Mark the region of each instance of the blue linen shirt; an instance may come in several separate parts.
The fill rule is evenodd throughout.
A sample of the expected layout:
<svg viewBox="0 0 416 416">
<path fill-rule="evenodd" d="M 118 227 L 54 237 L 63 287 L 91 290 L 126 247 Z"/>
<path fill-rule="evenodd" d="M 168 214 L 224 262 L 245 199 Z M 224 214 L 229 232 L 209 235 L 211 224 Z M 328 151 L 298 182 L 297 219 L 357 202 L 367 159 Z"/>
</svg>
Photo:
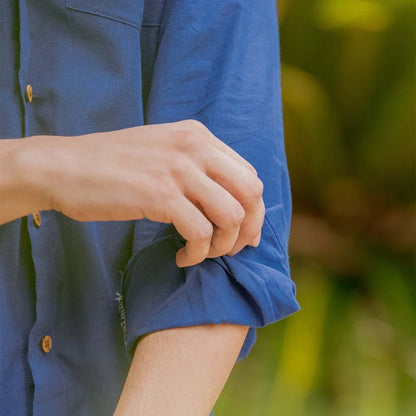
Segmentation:
<svg viewBox="0 0 416 416">
<path fill-rule="evenodd" d="M 0 415 L 111 415 L 116 406 L 138 338 L 142 335 L 161 329 L 213 323 L 231 323 L 251 326 L 238 359 L 245 357 L 255 341 L 255 329 L 279 320 L 299 309 L 289 267 L 288 244 L 291 216 L 291 197 L 282 126 L 278 27 L 275 0 L 1 0 L 0 7 L 0 138 L 17 138 L 36 135 L 75 135 L 194 118 L 202 122 L 218 137 L 255 166 L 264 184 L 266 215 L 259 248 L 247 247 L 235 256 L 207 259 L 200 264 L 182 269 L 175 265 L 175 253 L 185 242 L 172 225 L 143 220 L 120 222 L 77 222 L 54 210 L 41 212 L 41 226 L 31 214 L 0 226 Z M 48 353 L 41 349 L 41 343 L 46 335 L 51 336 L 52 348 Z M 25 92 L 28 84 L 32 85 L 33 99 Z"/>
</svg>

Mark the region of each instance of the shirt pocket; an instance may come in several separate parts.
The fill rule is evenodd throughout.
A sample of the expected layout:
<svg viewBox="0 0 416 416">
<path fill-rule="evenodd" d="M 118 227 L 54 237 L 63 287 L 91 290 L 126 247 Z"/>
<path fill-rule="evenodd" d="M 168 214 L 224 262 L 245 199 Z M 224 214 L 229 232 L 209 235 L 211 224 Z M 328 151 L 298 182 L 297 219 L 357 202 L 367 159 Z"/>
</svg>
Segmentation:
<svg viewBox="0 0 416 416">
<path fill-rule="evenodd" d="M 143 13 L 143 0 L 116 0 L 118 1 L 110 0 L 65 0 L 65 5 L 67 9 L 78 11 L 105 18 L 132 26 L 139 30 L 140 29 Z"/>
</svg>

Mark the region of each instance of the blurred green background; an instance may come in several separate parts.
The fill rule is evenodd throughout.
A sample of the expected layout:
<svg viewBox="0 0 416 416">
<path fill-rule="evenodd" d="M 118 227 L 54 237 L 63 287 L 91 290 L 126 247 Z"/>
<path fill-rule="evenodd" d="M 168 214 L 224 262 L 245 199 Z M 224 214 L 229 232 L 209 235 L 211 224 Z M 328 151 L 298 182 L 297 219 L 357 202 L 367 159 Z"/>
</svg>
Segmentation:
<svg viewBox="0 0 416 416">
<path fill-rule="evenodd" d="M 302 310 L 289 318 L 258 331 L 258 340 L 249 357 L 237 364 L 215 408 L 216 416 L 345 416 L 404 416 L 416 414 L 416 394 L 415 218 L 415 3 L 410 0 L 278 0 L 280 26 L 285 136 L 293 197 L 293 217 L 289 252 L 292 272 Z"/>
</svg>

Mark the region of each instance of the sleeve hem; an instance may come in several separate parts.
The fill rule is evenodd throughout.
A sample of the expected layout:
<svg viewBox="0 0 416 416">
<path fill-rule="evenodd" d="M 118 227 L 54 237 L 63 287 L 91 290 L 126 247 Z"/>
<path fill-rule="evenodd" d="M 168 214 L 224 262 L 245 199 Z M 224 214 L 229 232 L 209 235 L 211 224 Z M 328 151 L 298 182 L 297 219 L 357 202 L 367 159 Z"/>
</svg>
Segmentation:
<svg viewBox="0 0 416 416">
<path fill-rule="evenodd" d="M 255 329 L 277 321 L 299 310 L 299 305 L 294 297 L 293 282 L 282 274 L 269 268 L 265 271 L 255 269 L 251 264 L 247 266 L 233 264 L 231 268 L 226 265 L 227 259 L 207 259 L 201 264 L 182 269 L 177 267 L 175 261 L 175 254 L 178 248 L 178 241 L 175 235 L 169 235 L 149 245 L 134 255 L 123 275 L 123 294 L 126 323 L 126 346 L 128 353 L 132 354 L 139 337 L 152 332 L 170 328 L 223 323 L 243 325 L 251 328 L 239 356 L 239 360 L 247 356 L 255 341 Z M 280 292 L 275 295 L 278 301 L 270 297 L 263 281 L 255 273 L 273 273 L 279 284 L 269 289 Z"/>
</svg>

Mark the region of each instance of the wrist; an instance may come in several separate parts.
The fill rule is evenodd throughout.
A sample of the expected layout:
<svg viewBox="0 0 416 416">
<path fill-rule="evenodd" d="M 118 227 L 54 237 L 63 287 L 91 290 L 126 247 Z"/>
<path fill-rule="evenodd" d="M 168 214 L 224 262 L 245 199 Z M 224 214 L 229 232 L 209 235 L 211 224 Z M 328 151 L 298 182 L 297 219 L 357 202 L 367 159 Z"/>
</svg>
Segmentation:
<svg viewBox="0 0 416 416">
<path fill-rule="evenodd" d="M 19 183 L 19 187 L 29 203 L 32 210 L 46 210 L 55 209 L 53 202 L 57 181 L 63 168 L 59 162 L 59 154 L 62 153 L 62 139 L 58 136 L 32 136 L 20 139 L 21 145 L 18 152 L 14 152 L 14 163 L 16 167 L 16 179 Z"/>
</svg>

